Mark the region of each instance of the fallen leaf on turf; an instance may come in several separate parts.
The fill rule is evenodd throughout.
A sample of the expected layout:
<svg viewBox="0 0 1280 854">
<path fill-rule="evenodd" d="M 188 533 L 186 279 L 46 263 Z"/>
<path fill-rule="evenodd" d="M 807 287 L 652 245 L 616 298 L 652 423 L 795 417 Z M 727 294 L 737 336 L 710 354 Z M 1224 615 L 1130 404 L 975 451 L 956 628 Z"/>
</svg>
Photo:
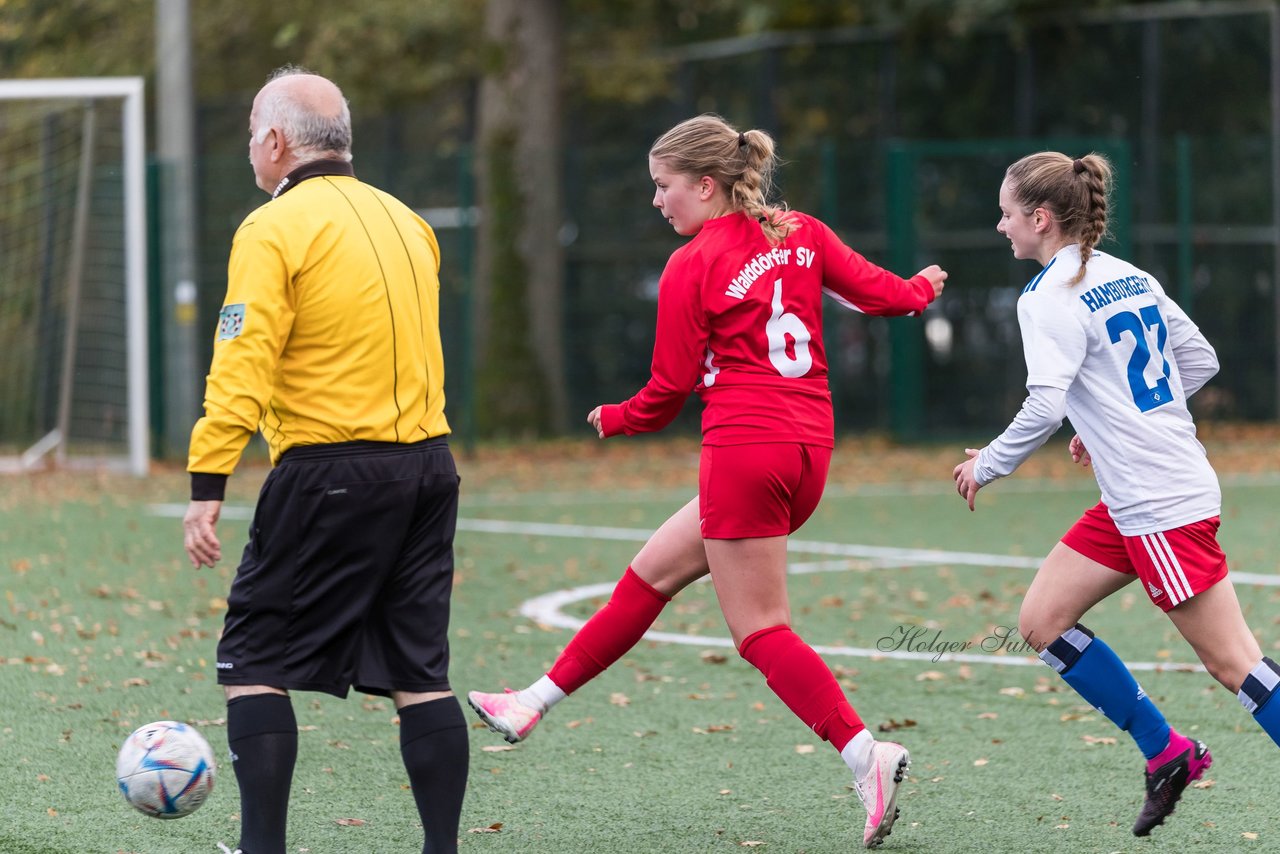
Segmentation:
<svg viewBox="0 0 1280 854">
<path fill-rule="evenodd" d="M 803 755 L 815 753 L 815 746 L 808 744 L 795 745 L 795 753 Z"/>
<path fill-rule="evenodd" d="M 358 827 L 363 826 L 367 823 L 366 820 L 355 818 L 341 818 L 336 820 L 336 824 L 343 826 L 349 826 Z"/>
<path fill-rule="evenodd" d="M 488 745 L 482 747 L 482 752 L 491 752 L 491 753 L 512 751 L 517 749 L 512 745 Z"/>
<path fill-rule="evenodd" d="M 51 807 L 46 810 L 47 814 L 51 817 L 56 817 L 59 815 L 58 811 L 54 808 Z"/>
<path fill-rule="evenodd" d="M 889 721 L 878 724 L 878 730 L 882 732 L 892 732 L 897 730 L 916 726 L 917 722 L 912 719 L 905 719 L 900 722 L 894 719 L 890 719 Z"/>
<path fill-rule="evenodd" d="M 749 848 L 764 846 L 768 844 L 762 841 L 747 840 L 739 843 L 740 847 L 751 847 Z"/>
<path fill-rule="evenodd" d="M 1097 737 L 1089 735 L 1085 735 L 1081 737 L 1086 743 L 1093 744 L 1113 745 L 1117 743 L 1117 738 L 1109 736 L 1105 737 Z"/>
<path fill-rule="evenodd" d="M 765 705 L 761 702 L 756 702 L 751 705 L 752 710 L 757 712 L 764 711 Z"/>
<path fill-rule="evenodd" d="M 470 833 L 499 833 L 503 826 L 502 822 L 497 822 L 486 827 L 482 827 L 472 828 L 467 831 Z"/>
<path fill-rule="evenodd" d="M 1060 824 L 1055 826 L 1057 830 L 1058 829 L 1069 829 L 1070 825 L 1068 824 Z"/>
<path fill-rule="evenodd" d="M 994 720 L 998 718 L 998 714 L 993 712 L 985 712 L 978 715 L 978 719 Z"/>
<path fill-rule="evenodd" d="M 1255 840 L 1258 838 L 1258 834 L 1255 832 L 1244 832 L 1241 834 L 1242 838 L 1251 840 Z"/>
<path fill-rule="evenodd" d="M 999 689 L 999 694 L 1014 697 L 1021 697 L 1025 695 L 1025 689 L 1016 686 Z"/>
<path fill-rule="evenodd" d="M 1056 793 L 1051 794 L 1051 796 L 1055 801 L 1063 801 L 1064 797 Z"/>
<path fill-rule="evenodd" d="M 945 679 L 945 674 L 938 671 L 924 671 L 915 677 L 916 681 L 939 681 Z"/>
<path fill-rule="evenodd" d="M 981 767 L 986 765 L 989 763 L 989 759 L 985 758 L 979 758 L 972 763 L 976 767 Z"/>
<path fill-rule="evenodd" d="M 711 725 L 705 728 L 701 728 L 695 727 L 691 729 L 696 734 L 709 734 L 732 731 L 734 727 L 731 725 L 724 724 L 720 725 Z"/>
<path fill-rule="evenodd" d="M 620 692 L 613 692 L 610 696 L 610 703 L 615 706 L 624 707 L 629 706 L 630 701 L 628 696 Z"/>
<path fill-rule="evenodd" d="M 723 795 L 727 795 L 732 794 L 732 790 L 728 789 L 723 789 L 719 790 L 718 794 Z"/>
<path fill-rule="evenodd" d="M 728 658 L 723 654 L 710 650 L 705 650 L 700 653 L 700 658 L 704 663 L 713 664 L 723 664 L 727 662 Z"/>
</svg>

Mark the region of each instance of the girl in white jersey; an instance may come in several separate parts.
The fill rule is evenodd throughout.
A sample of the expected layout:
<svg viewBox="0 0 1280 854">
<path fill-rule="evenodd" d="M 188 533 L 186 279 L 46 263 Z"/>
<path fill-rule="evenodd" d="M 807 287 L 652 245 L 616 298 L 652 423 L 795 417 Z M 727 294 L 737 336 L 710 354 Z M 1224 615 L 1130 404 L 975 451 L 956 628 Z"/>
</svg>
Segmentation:
<svg viewBox="0 0 1280 854">
<path fill-rule="evenodd" d="M 1103 499 L 1080 518 L 1044 560 L 1023 601 L 1019 631 L 1077 692 L 1133 737 L 1146 758 L 1146 797 L 1132 833 L 1145 837 L 1171 813 L 1187 785 L 1201 776 L 1213 761 L 1206 746 L 1173 730 L 1115 653 L 1079 621 L 1092 606 L 1138 578 L 1149 599 L 1165 611 L 1213 677 L 1234 693 L 1270 737 L 1280 745 L 1280 700 L 1269 703 L 1280 680 L 1280 665 L 1265 656 L 1244 620 L 1217 537 L 1221 493 L 1185 401 L 1218 371 L 1217 355 L 1196 326 L 1147 272 L 1094 249 L 1106 231 L 1112 167 L 1097 153 L 1074 160 L 1062 153 L 1045 152 L 1026 156 L 1009 167 L 1000 190 L 998 231 L 1010 240 L 1015 258 L 1038 260 L 1045 268 L 1024 288 L 1017 307 L 1028 371 L 1028 397 L 1010 426 L 983 450 L 966 449 L 969 458 L 953 470 L 957 489 L 972 511 L 979 488 L 1011 473 L 1069 417 L 1078 434 L 1069 443 L 1073 460 L 1094 470 Z"/>
</svg>

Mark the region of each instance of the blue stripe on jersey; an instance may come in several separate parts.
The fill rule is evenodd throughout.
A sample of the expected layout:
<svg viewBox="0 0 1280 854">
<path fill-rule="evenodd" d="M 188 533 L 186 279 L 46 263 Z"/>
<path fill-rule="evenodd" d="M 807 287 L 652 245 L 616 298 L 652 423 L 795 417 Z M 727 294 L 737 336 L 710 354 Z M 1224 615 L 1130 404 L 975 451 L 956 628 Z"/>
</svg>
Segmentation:
<svg viewBox="0 0 1280 854">
<path fill-rule="evenodd" d="M 1056 262 L 1056 256 L 1043 270 L 1024 287 L 1022 294 L 1025 294 L 1036 289 L 1039 283 L 1048 271 Z"/>
</svg>

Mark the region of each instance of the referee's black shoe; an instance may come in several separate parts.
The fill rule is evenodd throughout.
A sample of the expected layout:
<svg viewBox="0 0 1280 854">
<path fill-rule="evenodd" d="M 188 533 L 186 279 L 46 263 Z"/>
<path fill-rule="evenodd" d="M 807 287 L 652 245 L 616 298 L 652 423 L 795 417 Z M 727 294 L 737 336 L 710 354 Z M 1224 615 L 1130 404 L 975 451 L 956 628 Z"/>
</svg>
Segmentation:
<svg viewBox="0 0 1280 854">
<path fill-rule="evenodd" d="M 1140 837 L 1148 836 L 1155 827 L 1161 825 L 1174 810 L 1185 788 L 1193 782 L 1201 778 L 1212 763 L 1212 757 L 1204 742 L 1189 739 L 1171 730 L 1171 738 L 1183 740 L 1186 746 L 1171 759 L 1145 773 L 1146 797 L 1140 813 L 1133 828 L 1133 834 Z"/>
</svg>

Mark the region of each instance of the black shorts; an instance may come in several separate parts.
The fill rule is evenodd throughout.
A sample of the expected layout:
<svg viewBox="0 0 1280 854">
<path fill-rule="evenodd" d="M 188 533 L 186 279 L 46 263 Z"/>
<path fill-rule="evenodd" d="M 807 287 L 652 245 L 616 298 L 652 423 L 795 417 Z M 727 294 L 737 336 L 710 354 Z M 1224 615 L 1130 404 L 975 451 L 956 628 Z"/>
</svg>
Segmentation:
<svg viewBox="0 0 1280 854">
<path fill-rule="evenodd" d="M 231 587 L 223 634 L 217 646 L 217 681 L 224 685 L 264 685 L 286 689 L 313 690 L 344 697 L 352 687 L 361 692 L 388 696 L 391 691 L 424 692 L 448 690 L 448 626 L 459 481 L 448 443 L 443 437 L 412 444 L 358 442 L 294 448 L 285 453 L 262 487 L 243 557 Z"/>
</svg>

